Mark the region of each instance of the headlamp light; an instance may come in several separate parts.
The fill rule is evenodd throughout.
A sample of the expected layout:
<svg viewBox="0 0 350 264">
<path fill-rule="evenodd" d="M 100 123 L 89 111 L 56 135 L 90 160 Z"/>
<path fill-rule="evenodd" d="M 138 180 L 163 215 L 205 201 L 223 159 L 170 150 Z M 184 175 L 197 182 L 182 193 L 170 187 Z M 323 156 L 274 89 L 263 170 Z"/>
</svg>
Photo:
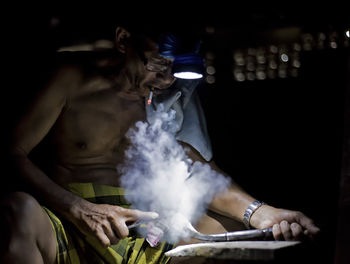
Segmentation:
<svg viewBox="0 0 350 264">
<path fill-rule="evenodd" d="M 198 79 L 203 77 L 204 65 L 203 59 L 195 53 L 188 53 L 186 54 L 176 55 L 174 59 L 172 70 L 173 75 L 177 78 L 186 79 Z"/>
<path fill-rule="evenodd" d="M 198 54 L 199 46 L 199 42 L 198 42 L 188 50 L 188 47 L 184 48 L 185 41 L 181 40 L 172 34 L 164 35 L 159 44 L 159 51 L 161 55 L 165 57 L 174 59 L 172 69 L 172 73 L 176 78 L 185 79 L 198 79 L 203 77 L 204 67 L 204 60 Z M 188 52 L 184 52 L 185 49 Z"/>
</svg>

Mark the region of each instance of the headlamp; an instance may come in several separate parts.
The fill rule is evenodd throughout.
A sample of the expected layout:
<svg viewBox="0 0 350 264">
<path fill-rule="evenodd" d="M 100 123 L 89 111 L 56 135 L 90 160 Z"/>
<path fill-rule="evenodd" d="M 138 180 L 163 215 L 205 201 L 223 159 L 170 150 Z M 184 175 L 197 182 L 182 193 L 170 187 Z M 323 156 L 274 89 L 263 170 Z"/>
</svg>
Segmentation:
<svg viewBox="0 0 350 264">
<path fill-rule="evenodd" d="M 159 53 L 165 57 L 174 59 L 172 69 L 172 73 L 176 78 L 185 79 L 198 79 L 203 77 L 204 67 L 204 60 L 198 55 L 199 45 L 199 41 L 193 46 L 189 49 L 185 44 L 186 41 L 181 40 L 177 37 L 171 34 L 164 35 L 159 44 Z"/>
<path fill-rule="evenodd" d="M 174 59 L 172 70 L 173 75 L 177 78 L 186 79 L 198 79 L 203 77 L 204 66 L 203 59 L 195 53 L 188 53 L 186 54 L 176 55 Z"/>
</svg>

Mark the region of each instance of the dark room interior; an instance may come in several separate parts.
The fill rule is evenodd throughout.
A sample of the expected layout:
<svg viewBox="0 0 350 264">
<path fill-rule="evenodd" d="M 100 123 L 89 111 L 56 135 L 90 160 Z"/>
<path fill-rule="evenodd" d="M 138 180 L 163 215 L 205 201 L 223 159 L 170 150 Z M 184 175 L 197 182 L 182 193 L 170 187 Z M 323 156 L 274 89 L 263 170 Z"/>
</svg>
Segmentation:
<svg viewBox="0 0 350 264">
<path fill-rule="evenodd" d="M 201 53 L 205 60 L 206 73 L 198 89 L 206 119 L 216 164 L 231 176 L 233 180 L 255 197 L 274 206 L 301 211 L 312 218 L 321 230 L 320 238 L 307 245 L 307 252 L 295 258 L 302 263 L 327 263 L 342 264 L 349 263 L 350 231 L 348 224 L 350 220 L 350 166 L 349 157 L 350 139 L 349 134 L 350 106 L 350 18 L 349 13 L 343 6 L 306 8 L 294 6 L 291 2 L 284 7 L 258 8 L 238 6 L 234 9 L 208 7 L 201 11 L 197 10 L 193 16 L 187 12 L 182 18 L 182 22 L 199 25 L 203 31 Z M 113 12 L 107 8 L 90 8 L 81 13 L 59 6 L 33 13 L 11 10 L 13 14 L 6 22 L 3 55 L 6 64 L 5 79 L 2 95 L 3 130 L 5 141 L 4 153 L 6 162 L 6 144 L 12 127 L 30 99 L 41 86 L 57 49 L 67 46 L 109 38 L 108 31 L 113 25 Z M 8 170 L 3 177 L 5 192 L 17 187 L 16 183 Z M 180 20 L 179 13 L 166 10 L 159 17 L 160 21 L 172 16 Z M 138 17 L 132 16 L 138 23 L 152 13 L 151 9 Z"/>
</svg>

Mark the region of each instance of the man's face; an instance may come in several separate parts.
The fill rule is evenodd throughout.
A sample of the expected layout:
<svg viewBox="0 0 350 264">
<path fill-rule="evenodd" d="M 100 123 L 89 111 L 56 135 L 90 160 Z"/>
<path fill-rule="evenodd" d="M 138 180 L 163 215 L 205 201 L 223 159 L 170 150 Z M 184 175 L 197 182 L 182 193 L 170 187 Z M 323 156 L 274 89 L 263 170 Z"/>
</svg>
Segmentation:
<svg viewBox="0 0 350 264">
<path fill-rule="evenodd" d="M 168 88 L 172 85 L 176 78 L 172 74 L 172 65 L 173 59 L 163 57 L 159 53 L 157 44 L 151 40 L 147 40 L 145 48 L 142 53 L 143 58 L 139 58 L 139 69 L 137 79 L 138 81 L 136 85 L 138 89 L 143 96 L 148 96 L 149 92 L 153 87 L 154 93 L 156 95 L 160 93 L 164 90 Z"/>
</svg>

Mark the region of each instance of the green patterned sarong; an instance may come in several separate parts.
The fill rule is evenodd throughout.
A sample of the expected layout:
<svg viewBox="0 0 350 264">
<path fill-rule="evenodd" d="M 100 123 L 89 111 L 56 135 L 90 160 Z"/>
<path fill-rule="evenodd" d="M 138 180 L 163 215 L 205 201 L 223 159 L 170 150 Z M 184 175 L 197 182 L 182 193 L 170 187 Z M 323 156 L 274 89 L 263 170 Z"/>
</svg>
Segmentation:
<svg viewBox="0 0 350 264">
<path fill-rule="evenodd" d="M 144 238 L 137 236 L 136 233 L 130 232 L 130 236 L 121 240 L 116 244 L 108 247 L 103 247 L 96 238 L 84 236 L 72 224 L 60 219 L 51 211 L 47 208 L 43 207 L 49 217 L 56 235 L 57 243 L 57 264 L 66 263 L 76 264 L 84 263 L 103 264 L 101 263 L 116 264 L 140 264 L 167 263 L 170 259 L 164 256 L 165 252 L 173 248 L 173 245 L 166 243 L 161 243 L 157 246 L 153 248 L 149 246 L 148 242 Z M 101 204 L 111 204 L 121 206 L 126 208 L 130 207 L 125 198 L 125 194 L 122 188 L 90 183 L 73 183 L 68 186 L 69 190 L 73 193 L 91 202 Z"/>
</svg>

